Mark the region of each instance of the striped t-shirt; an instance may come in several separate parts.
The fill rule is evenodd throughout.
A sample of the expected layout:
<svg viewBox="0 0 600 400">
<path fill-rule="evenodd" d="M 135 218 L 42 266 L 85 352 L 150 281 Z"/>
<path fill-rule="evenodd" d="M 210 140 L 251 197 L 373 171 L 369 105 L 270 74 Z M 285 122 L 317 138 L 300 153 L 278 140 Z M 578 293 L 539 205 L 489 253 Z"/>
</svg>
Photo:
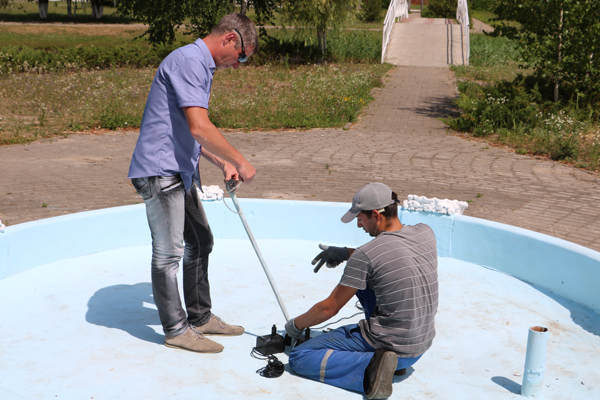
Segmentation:
<svg viewBox="0 0 600 400">
<path fill-rule="evenodd" d="M 370 242 L 355 250 L 347 263 L 340 284 L 361 290 L 366 288 L 367 283 L 374 291 L 377 305 L 373 316 L 368 320 L 361 320 L 359 324 L 363 337 L 371 346 L 395 351 L 401 357 L 416 357 L 423 354 L 431 345 L 435 334 L 434 319 L 438 304 L 438 285 L 436 240 L 433 232 L 429 226 L 424 224 L 412 226 L 404 225 L 399 231 L 383 232 Z"/>
</svg>

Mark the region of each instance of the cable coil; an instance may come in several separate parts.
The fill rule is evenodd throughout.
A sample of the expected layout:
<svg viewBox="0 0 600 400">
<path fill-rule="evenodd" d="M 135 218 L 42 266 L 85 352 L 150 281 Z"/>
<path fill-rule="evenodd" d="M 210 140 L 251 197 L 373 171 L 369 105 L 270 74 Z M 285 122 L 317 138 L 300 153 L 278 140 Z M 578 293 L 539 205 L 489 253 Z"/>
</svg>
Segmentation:
<svg viewBox="0 0 600 400">
<path fill-rule="evenodd" d="M 277 357 L 272 355 L 264 356 L 254 347 L 250 355 L 254 358 L 262 360 L 268 360 L 266 366 L 257 370 L 256 373 L 257 373 L 264 377 L 271 378 L 280 377 L 285 370 L 285 366 Z"/>
</svg>

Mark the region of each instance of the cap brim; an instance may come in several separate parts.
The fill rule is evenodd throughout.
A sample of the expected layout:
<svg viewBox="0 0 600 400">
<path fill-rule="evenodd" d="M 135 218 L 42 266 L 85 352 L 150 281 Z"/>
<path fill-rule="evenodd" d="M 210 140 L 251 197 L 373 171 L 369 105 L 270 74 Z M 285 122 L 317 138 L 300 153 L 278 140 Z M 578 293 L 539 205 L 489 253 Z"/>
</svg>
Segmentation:
<svg viewBox="0 0 600 400">
<path fill-rule="evenodd" d="M 353 219 L 357 217 L 357 216 L 360 212 L 360 210 L 354 211 L 351 208 L 341 219 L 342 222 L 344 223 L 348 223 L 352 221 Z"/>
</svg>

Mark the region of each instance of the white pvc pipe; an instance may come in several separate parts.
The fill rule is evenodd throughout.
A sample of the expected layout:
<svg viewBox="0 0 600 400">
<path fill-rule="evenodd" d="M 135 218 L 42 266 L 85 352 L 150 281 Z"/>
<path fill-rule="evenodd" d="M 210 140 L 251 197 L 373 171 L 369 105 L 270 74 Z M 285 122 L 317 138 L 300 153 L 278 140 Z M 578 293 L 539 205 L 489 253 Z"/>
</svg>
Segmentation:
<svg viewBox="0 0 600 400">
<path fill-rule="evenodd" d="M 539 397 L 543 383 L 543 379 L 545 371 L 546 355 L 546 351 L 549 333 L 547 328 L 539 326 L 533 326 L 529 330 L 522 387 L 521 388 L 521 395 L 529 397 Z"/>
<path fill-rule="evenodd" d="M 243 225 L 254 249 L 257 255 L 278 302 L 281 309 L 284 315 L 286 322 L 290 320 L 289 315 L 270 272 L 249 226 L 237 199 L 237 197 L 235 193 L 235 189 L 228 191 Z"/>
</svg>

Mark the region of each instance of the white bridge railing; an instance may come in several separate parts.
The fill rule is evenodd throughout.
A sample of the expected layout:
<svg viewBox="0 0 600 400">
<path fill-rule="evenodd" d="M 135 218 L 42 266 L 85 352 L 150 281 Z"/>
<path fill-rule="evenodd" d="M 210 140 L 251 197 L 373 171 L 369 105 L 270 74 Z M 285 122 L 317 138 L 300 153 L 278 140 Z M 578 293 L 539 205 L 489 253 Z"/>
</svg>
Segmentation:
<svg viewBox="0 0 600 400">
<path fill-rule="evenodd" d="M 470 36 L 469 34 L 470 30 L 469 13 L 468 9 L 467 0 L 458 0 L 457 8 L 456 19 L 460 24 L 462 29 L 461 32 L 462 43 L 463 63 L 465 65 L 469 65 L 470 51 Z"/>
<path fill-rule="evenodd" d="M 382 50 L 381 63 L 384 63 L 385 54 L 393 26 L 397 19 L 402 20 L 408 18 L 409 14 L 410 0 L 392 0 L 388 9 L 384 22 L 383 33 Z"/>
<path fill-rule="evenodd" d="M 389 7 L 384 21 L 381 62 L 384 62 L 386 52 L 393 26 L 396 21 L 408 18 L 409 14 L 410 0 L 392 0 Z M 469 34 L 470 30 L 469 15 L 467 0 L 458 0 L 457 6 L 456 19 L 461 24 L 461 36 L 463 60 L 463 65 L 469 65 L 470 51 L 470 38 Z"/>
</svg>

